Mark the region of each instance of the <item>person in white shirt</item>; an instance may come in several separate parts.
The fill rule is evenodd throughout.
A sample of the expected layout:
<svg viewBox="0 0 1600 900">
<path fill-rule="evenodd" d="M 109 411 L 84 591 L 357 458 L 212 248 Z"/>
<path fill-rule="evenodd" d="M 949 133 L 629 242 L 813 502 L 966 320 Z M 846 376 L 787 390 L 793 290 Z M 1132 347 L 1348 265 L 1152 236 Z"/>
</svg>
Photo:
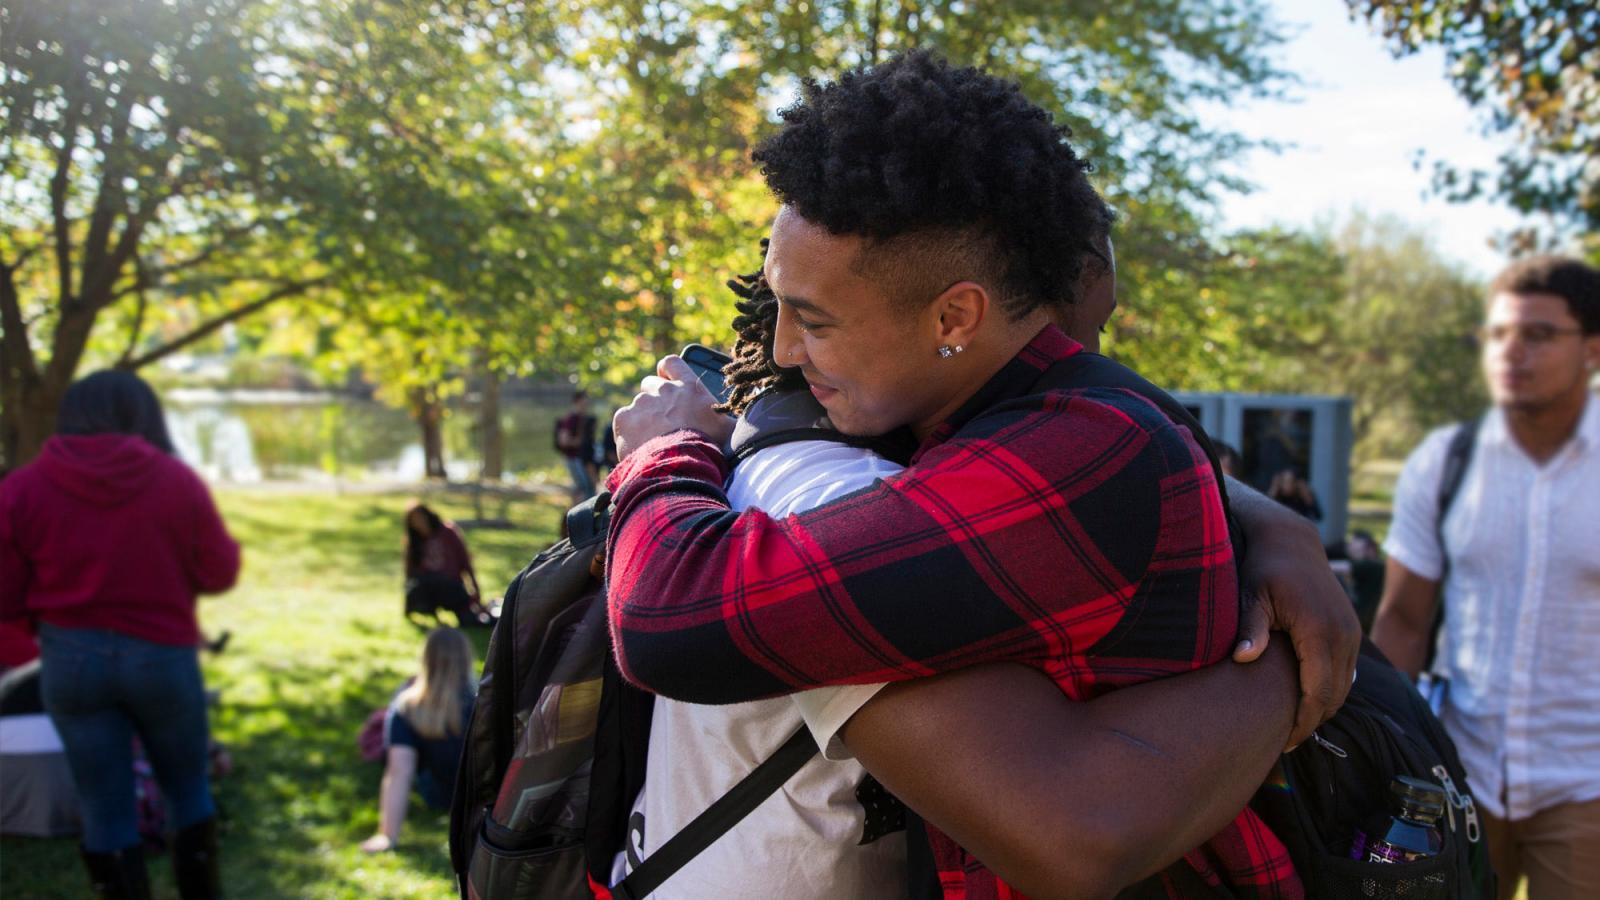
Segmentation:
<svg viewBox="0 0 1600 900">
<path fill-rule="evenodd" d="M 746 818 L 665 881 L 651 896 L 660 900 L 710 898 L 763 900 L 779 895 L 789 898 L 897 897 L 906 895 L 906 843 L 903 829 L 890 832 L 869 811 L 876 801 L 860 764 L 841 755 L 834 734 L 882 685 L 820 689 L 773 699 L 726 705 L 698 705 L 656 697 L 652 720 L 645 781 L 630 815 L 628 846 L 613 865 L 614 884 L 776 751 L 805 719 L 820 746 L 833 745 L 833 752 L 813 758 Z M 736 467 L 726 489 L 733 509 L 759 508 L 775 516 L 785 516 L 821 505 L 897 472 L 902 468 L 868 450 L 828 441 L 801 441 L 764 448 Z"/>
<path fill-rule="evenodd" d="M 1600 898 L 1600 668 L 1593 660 L 1600 638 L 1600 403 L 1589 387 L 1600 366 L 1600 271 L 1573 259 L 1538 257 L 1518 262 L 1499 275 L 1491 287 L 1484 327 L 1482 365 L 1494 405 L 1478 428 L 1471 460 L 1440 529 L 1439 492 L 1454 427 L 1434 431 L 1408 459 L 1396 487 L 1385 588 L 1371 637 L 1398 667 L 1415 677 L 1424 664 L 1441 598 L 1446 613 L 1433 670 L 1449 680 L 1441 717 L 1457 745 L 1480 807 L 1503 900 L 1515 895 L 1521 877 L 1528 877 L 1528 900 Z"/>
</svg>

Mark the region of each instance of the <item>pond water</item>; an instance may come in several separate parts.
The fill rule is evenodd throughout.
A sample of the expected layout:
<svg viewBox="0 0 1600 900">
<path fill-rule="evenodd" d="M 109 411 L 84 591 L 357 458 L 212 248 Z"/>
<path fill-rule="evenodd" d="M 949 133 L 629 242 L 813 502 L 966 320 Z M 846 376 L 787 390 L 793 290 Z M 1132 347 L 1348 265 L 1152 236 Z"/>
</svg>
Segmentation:
<svg viewBox="0 0 1600 900">
<path fill-rule="evenodd" d="M 247 483 L 280 480 L 389 479 L 421 480 L 425 472 L 420 430 L 405 412 L 379 403 L 341 395 L 282 391 L 175 389 L 163 393 L 169 431 L 180 456 L 209 480 Z M 509 397 L 502 402 L 501 417 L 505 439 L 504 466 L 507 477 L 525 477 L 534 472 L 559 470 L 559 461 L 553 447 L 553 424 L 566 408 L 563 402 Z M 443 425 L 446 466 L 452 481 L 476 478 L 481 462 L 474 405 L 468 403 L 451 404 Z"/>
</svg>

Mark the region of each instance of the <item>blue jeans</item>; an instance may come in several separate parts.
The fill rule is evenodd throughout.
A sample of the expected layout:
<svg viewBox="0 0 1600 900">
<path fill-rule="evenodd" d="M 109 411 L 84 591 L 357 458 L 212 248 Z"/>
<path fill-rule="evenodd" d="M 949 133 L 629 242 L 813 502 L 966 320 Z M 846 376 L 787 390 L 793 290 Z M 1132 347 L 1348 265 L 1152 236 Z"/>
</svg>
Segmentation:
<svg viewBox="0 0 1600 900">
<path fill-rule="evenodd" d="M 596 493 L 596 486 L 590 471 L 588 462 L 580 457 L 564 457 L 568 472 L 573 481 L 573 495 L 580 499 L 586 499 Z"/>
<path fill-rule="evenodd" d="M 208 733 L 206 704 L 196 648 L 157 644 L 107 630 L 64 628 L 40 625 L 43 703 L 61 738 L 82 806 L 85 848 L 90 852 L 110 853 L 138 844 L 132 748 L 133 738 L 138 735 L 165 798 L 171 824 L 178 830 L 215 816 L 215 808 L 208 782 Z"/>
</svg>

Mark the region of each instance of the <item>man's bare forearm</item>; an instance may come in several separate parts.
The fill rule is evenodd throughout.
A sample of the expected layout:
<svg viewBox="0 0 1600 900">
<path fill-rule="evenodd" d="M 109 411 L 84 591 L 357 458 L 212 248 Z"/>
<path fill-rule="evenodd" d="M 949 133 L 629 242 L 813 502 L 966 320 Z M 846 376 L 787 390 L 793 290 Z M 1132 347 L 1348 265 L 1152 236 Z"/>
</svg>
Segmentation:
<svg viewBox="0 0 1600 900">
<path fill-rule="evenodd" d="M 1393 558 L 1386 565 L 1384 593 L 1375 616 L 1371 636 L 1372 640 L 1396 668 L 1415 679 L 1425 662 L 1438 610 L 1438 582 L 1416 574 Z"/>
<path fill-rule="evenodd" d="M 1289 734 L 1298 693 L 1293 658 L 1286 641 L 1276 641 L 1262 661 L 1249 665 L 1225 663 L 1189 674 L 1120 690 L 1085 704 L 1068 700 L 1042 673 L 1017 665 L 992 665 L 888 687 L 849 722 L 842 736 L 864 766 L 913 808 L 1023 892 L 1038 897 L 1104 897 L 1167 866 L 1214 835 L 1238 815 L 1271 768 Z"/>
</svg>

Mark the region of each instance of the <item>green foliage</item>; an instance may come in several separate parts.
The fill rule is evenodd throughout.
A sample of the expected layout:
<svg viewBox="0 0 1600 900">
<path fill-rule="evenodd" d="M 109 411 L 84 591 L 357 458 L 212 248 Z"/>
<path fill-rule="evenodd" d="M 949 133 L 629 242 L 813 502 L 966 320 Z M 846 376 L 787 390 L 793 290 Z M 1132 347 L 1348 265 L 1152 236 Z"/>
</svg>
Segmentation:
<svg viewBox="0 0 1600 900">
<path fill-rule="evenodd" d="M 1192 238 L 1185 249 L 1195 259 L 1190 265 L 1150 267 L 1136 259 L 1133 277 L 1152 285 L 1131 302 L 1124 296 L 1114 314 L 1107 349 L 1158 383 L 1193 390 L 1325 392 L 1324 372 L 1317 371 L 1314 354 L 1329 341 L 1343 266 L 1337 250 L 1318 236 L 1275 230 L 1237 233 L 1213 249 Z M 1127 278 L 1119 244 L 1119 286 Z"/>
<path fill-rule="evenodd" d="M 838 0 L 800 4 L 697 2 L 666 4 L 630 0 L 586 9 L 566 26 L 562 69 L 571 75 L 572 95 L 593 116 L 602 171 L 613 174 L 620 230 L 628 235 L 613 282 L 627 295 L 618 308 L 638 336 L 636 344 L 612 344 L 622 359 L 611 371 L 643 368 L 655 354 L 691 337 L 725 344 L 732 303 L 721 284 L 730 273 L 754 269 L 757 238 L 774 211 L 747 159 L 750 146 L 773 127 L 772 112 L 795 95 L 800 78 L 828 77 L 912 47 L 934 47 L 958 64 L 978 64 L 1022 83 L 1026 92 L 1053 112 L 1099 169 L 1098 181 L 1124 217 L 1119 237 L 1129 273 L 1191 267 L 1205 262 L 1173 236 L 1201 233 L 1216 193 L 1240 185 L 1222 161 L 1235 158 L 1248 144 L 1240 135 L 1207 127 L 1194 111 L 1200 102 L 1273 94 L 1291 81 L 1267 56 L 1281 38 L 1263 4 L 1166 1 L 1143 4 L 1137 16 L 1115 16 L 1094 5 Z M 1125 278 L 1129 295 L 1142 295 L 1146 281 Z"/>
<path fill-rule="evenodd" d="M 265 312 L 241 339 L 252 352 L 297 355 L 335 384 L 356 373 L 378 382 L 389 402 L 418 406 L 462 392 L 468 372 L 630 383 L 687 339 L 724 345 L 733 308 L 724 280 L 757 264 L 757 241 L 775 210 L 747 156 L 800 83 L 923 45 L 1014 79 L 1070 128 L 1122 218 L 1118 232 L 1125 306 L 1149 315 L 1208 288 L 1235 253 L 1206 239 L 1216 195 L 1242 184 L 1229 164 L 1250 142 L 1199 119 L 1201 104 L 1274 94 L 1293 82 L 1269 57 L 1282 38 L 1261 0 L 1150 0 L 1132 17 L 1081 4 L 829 0 L 807 3 L 625 0 L 614 4 L 474 0 L 442 6 L 395 0 L 70 1 L 9 0 L 2 13 L 26 50 L 7 62 L 10 117 L 4 187 L 29 211 L 12 233 L 41 240 L 63 219 L 42 209 L 54 148 L 68 147 L 69 182 L 86 197 L 115 196 L 131 170 L 142 197 L 186 185 L 161 204 L 133 204 L 127 214 L 148 218 L 124 263 L 110 270 L 118 285 L 80 328 L 97 336 L 90 354 L 136 366 L 207 335 L 217 322 Z M 66 116 L 82 76 L 98 87 L 85 108 L 139 109 L 164 156 L 132 170 L 94 152 L 102 131 Z M 38 339 L 71 294 L 49 289 L 49 245 L 17 270 Z M 1195 326 L 1207 321 L 1206 304 L 1180 303 L 1167 318 Z M 208 66 L 204 79 L 173 62 L 193 56 Z M 114 42 L 129 67 L 100 65 Z M 69 234 L 86 227 L 70 203 L 64 216 Z M 0 244 L 4 264 L 27 247 Z M 294 294 L 305 299 L 273 310 L 267 303 Z"/>
<path fill-rule="evenodd" d="M 1178 268 L 1155 274 L 1163 290 L 1157 297 L 1119 304 L 1106 349 L 1160 384 L 1188 390 L 1305 393 L 1351 396 L 1358 460 L 1406 453 L 1428 428 L 1476 414 L 1486 402 L 1471 334 L 1481 318 L 1482 286 L 1440 257 L 1426 235 L 1398 220 L 1355 214 L 1343 223 L 1307 233 L 1270 230 L 1231 235 L 1197 279 Z"/>
<path fill-rule="evenodd" d="M 1464 99 L 1488 110 L 1488 128 L 1514 136 L 1518 146 L 1502 155 L 1498 172 L 1462 171 L 1443 162 L 1436 166 L 1436 183 L 1455 198 L 1469 198 L 1492 191 L 1524 212 L 1550 212 L 1591 233 L 1600 230 L 1600 76 L 1600 6 L 1579 0 L 1521 0 L 1509 3 L 1485 3 L 1462 0 L 1347 0 L 1353 15 L 1363 16 L 1379 27 L 1398 55 L 1427 46 L 1442 46 L 1449 64 L 1449 76 Z"/>
<path fill-rule="evenodd" d="M 1479 368 L 1474 332 L 1482 320 L 1485 285 L 1442 260 L 1426 234 L 1395 219 L 1356 215 L 1330 234 L 1345 265 L 1344 291 L 1337 313 L 1336 353 L 1327 366 L 1327 391 L 1352 395 L 1358 459 L 1404 456 L 1432 427 L 1474 416 L 1484 409 L 1488 400 Z"/>
<path fill-rule="evenodd" d="M 230 630 L 234 636 L 224 655 L 205 659 L 207 686 L 222 690 L 222 703 L 212 716 L 213 730 L 232 752 L 238 769 L 216 785 L 222 817 L 221 865 L 230 898 L 438 898 L 454 892 L 445 844 L 448 817 L 413 800 L 398 852 L 367 858 L 356 845 L 376 830 L 379 766 L 359 760 L 354 738 L 368 712 L 387 703 L 392 691 L 417 668 L 424 633 L 401 618 L 401 520 L 406 497 L 222 492 L 217 497 L 227 523 L 244 548 L 245 567 L 241 582 L 230 594 L 201 600 L 202 625 L 209 634 Z M 523 500 L 510 505 L 514 530 L 468 530 L 467 536 L 485 591 L 496 594 L 538 549 L 555 539 L 561 509 L 556 504 Z M 85 897 L 88 886 L 71 839 L 48 841 L 7 838 L 0 842 L 7 897 Z M 445 517 L 463 519 L 472 514 L 465 500 L 429 497 Z M 157 896 L 174 896 L 164 859 L 151 865 Z M 480 664 L 487 635 L 471 631 Z"/>
</svg>

